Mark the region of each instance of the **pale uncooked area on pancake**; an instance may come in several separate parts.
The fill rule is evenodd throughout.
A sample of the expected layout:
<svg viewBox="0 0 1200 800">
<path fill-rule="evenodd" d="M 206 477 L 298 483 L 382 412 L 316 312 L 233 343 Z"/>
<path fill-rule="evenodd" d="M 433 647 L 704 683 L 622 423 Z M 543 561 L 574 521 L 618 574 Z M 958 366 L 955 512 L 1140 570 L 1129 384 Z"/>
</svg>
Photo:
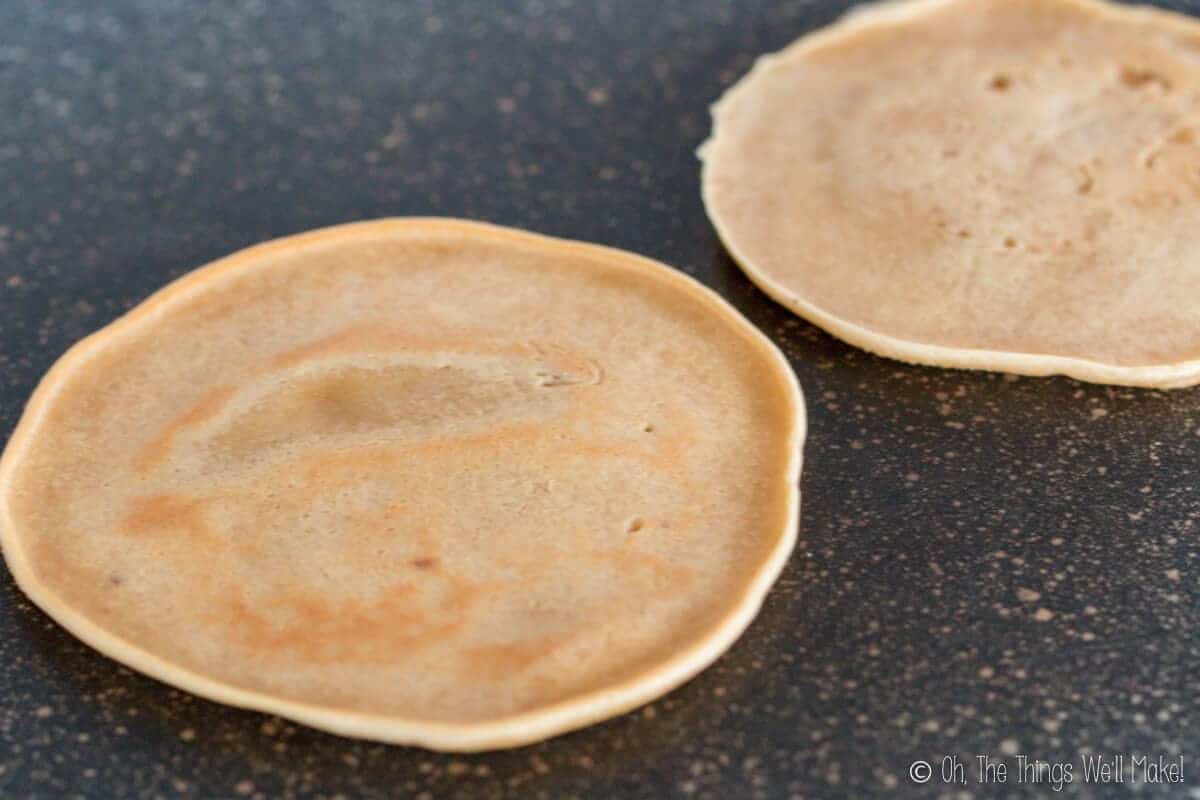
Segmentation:
<svg viewBox="0 0 1200 800">
<path fill-rule="evenodd" d="M 472 223 L 419 219 L 350 224 L 253 247 L 184 277 L 68 353 L 41 382 L 0 463 L 0 543 L 17 582 L 36 603 L 93 647 L 150 675 L 223 702 L 272 711 L 334 732 L 458 751 L 517 745 L 625 711 L 676 686 L 714 660 L 748 625 L 795 542 L 804 411 L 796 379 L 778 350 L 724 301 L 683 274 L 633 254 Z"/>
<path fill-rule="evenodd" d="M 761 61 L 713 107 L 714 135 L 701 149 L 705 205 L 724 243 L 751 278 L 778 301 L 849 342 L 877 353 L 913 362 L 1034 374 L 1064 373 L 1089 381 L 1168 387 L 1200 382 L 1200 49 L 1200 23 L 1179 15 L 1080 0 L 919 0 L 867 8 Z"/>
</svg>

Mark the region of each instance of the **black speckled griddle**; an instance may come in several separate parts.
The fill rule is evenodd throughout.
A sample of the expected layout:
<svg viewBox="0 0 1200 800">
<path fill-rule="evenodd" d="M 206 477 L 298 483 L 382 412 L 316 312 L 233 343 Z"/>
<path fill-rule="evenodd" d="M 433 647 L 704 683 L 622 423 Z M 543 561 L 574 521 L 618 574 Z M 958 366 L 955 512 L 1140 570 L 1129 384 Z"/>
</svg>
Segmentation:
<svg viewBox="0 0 1200 800">
<path fill-rule="evenodd" d="M 320 226 L 387 215 L 430 214 L 475 218 L 634 250 L 675 265 L 720 291 L 780 344 L 793 361 L 808 397 L 811 430 L 803 480 L 802 542 L 753 627 L 717 665 L 661 701 L 608 723 L 517 751 L 462 757 L 352 741 L 199 700 L 124 669 L 82 645 L 29 604 L 0 569 L 0 797 L 387 797 L 804 798 L 890 796 L 1046 797 L 1045 785 L 979 786 L 971 769 L 977 754 L 1074 762 L 1079 796 L 1125 796 L 1127 787 L 1081 785 L 1079 751 L 1185 756 L 1185 785 L 1148 785 L 1139 796 L 1200 797 L 1200 496 L 1200 391 L 1154 392 L 906 366 L 846 347 L 767 300 L 728 259 L 703 215 L 694 148 L 708 133 L 707 105 L 764 53 L 835 17 L 846 4 L 770 0 L 361 2 L 134 0 L 0 3 L 0 442 L 8 436 L 37 380 L 67 346 L 192 267 L 256 242 Z M 967 786 L 911 783 L 908 765 L 951 755 L 967 763 Z"/>
</svg>

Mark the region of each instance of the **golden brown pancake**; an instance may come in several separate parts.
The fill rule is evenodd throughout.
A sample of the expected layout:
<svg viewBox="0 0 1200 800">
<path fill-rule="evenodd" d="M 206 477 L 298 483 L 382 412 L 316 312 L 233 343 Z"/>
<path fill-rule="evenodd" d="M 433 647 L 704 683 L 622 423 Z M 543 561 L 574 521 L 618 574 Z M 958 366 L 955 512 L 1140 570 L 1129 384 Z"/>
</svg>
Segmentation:
<svg viewBox="0 0 1200 800">
<path fill-rule="evenodd" d="M 667 692 L 712 662 L 748 625 L 795 543 L 804 410 L 796 379 L 778 350 L 722 299 L 678 271 L 628 253 L 475 223 L 409 218 L 340 226 L 253 247 L 188 274 L 68 352 L 40 383 L 0 462 L 0 541 L 13 576 L 34 602 L 88 644 L 135 669 L 214 700 L 275 713 L 337 733 L 452 751 L 517 746 L 620 713 Z"/>
<path fill-rule="evenodd" d="M 1063 373 L 1087 381 L 1166 387 L 1200 382 L 1200 33 L 1200 23 L 1182 15 L 1084 0 L 918 0 L 867 8 L 764 59 L 714 106 L 714 135 L 702 149 L 704 197 L 710 218 L 734 258 L 766 293 L 828 331 L 867 350 L 911 362 L 1032 374 Z"/>
</svg>

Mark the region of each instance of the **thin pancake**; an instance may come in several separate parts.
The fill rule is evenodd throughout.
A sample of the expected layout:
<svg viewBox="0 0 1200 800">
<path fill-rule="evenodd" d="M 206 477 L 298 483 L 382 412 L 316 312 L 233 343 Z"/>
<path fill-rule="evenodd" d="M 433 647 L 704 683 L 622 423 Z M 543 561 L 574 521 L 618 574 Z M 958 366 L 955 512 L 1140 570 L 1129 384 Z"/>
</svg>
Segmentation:
<svg viewBox="0 0 1200 800">
<path fill-rule="evenodd" d="M 716 230 L 750 277 L 779 302 L 853 344 L 884 355 L 920 363 L 1041 374 L 1060 372 L 1089 381 L 1169 387 L 1200 381 L 1200 167 L 1200 23 L 1181 15 L 1080 0 L 919 0 L 869 8 L 765 58 L 714 106 L 714 134 L 702 149 L 704 200 Z"/>
<path fill-rule="evenodd" d="M 0 462 L 0 544 L 18 585 L 44 610 L 91 646 L 136 669 L 215 700 L 276 713 L 338 733 L 457 751 L 519 745 L 610 716 L 659 696 L 708 665 L 747 627 L 795 542 L 803 407 L 795 377 L 779 352 L 723 300 L 675 270 L 631 254 L 473 223 L 415 219 L 359 223 L 291 237 L 240 252 L 186 276 L 67 353 L 39 385 Z"/>
</svg>

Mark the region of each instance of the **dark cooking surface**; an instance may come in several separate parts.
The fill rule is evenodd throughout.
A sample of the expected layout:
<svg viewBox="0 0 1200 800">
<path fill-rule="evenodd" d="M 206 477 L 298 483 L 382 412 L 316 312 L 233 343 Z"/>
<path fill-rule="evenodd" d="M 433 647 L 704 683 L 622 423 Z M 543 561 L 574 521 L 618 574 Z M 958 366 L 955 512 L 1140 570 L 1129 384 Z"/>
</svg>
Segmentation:
<svg viewBox="0 0 1200 800">
<path fill-rule="evenodd" d="M 935 796 L 948 790 L 938 780 L 919 788 L 907 778 L 911 761 L 957 755 L 968 764 L 966 791 L 980 797 L 1048 795 L 1046 785 L 979 786 L 973 756 L 1020 752 L 1047 761 L 1075 761 L 1075 792 L 1104 797 L 1125 787 L 1081 786 L 1079 751 L 1184 757 L 1184 786 L 1148 785 L 1142 795 L 1200 797 L 1200 532 L 1195 463 L 1200 450 L 1200 390 L 1165 393 L 910 367 L 847 348 L 765 299 L 728 260 L 702 213 L 694 148 L 708 132 L 707 105 L 760 54 L 835 16 L 842 4 L 726 0 L 401 3 L 258 1 L 234 3 L 12 0 L 0 5 L 0 435 L 7 437 L 36 381 L 66 347 L 183 271 L 252 243 L 318 226 L 385 215 L 438 214 L 482 219 L 627 248 L 674 264 L 719 290 L 786 349 L 800 375 L 809 403 L 801 545 L 752 629 L 716 666 L 658 703 L 605 724 L 516 751 L 463 758 L 352 741 L 199 700 L 123 669 L 83 646 L 27 603 L 0 569 L 0 797 L 244 796 L 791 797 Z"/>
</svg>

